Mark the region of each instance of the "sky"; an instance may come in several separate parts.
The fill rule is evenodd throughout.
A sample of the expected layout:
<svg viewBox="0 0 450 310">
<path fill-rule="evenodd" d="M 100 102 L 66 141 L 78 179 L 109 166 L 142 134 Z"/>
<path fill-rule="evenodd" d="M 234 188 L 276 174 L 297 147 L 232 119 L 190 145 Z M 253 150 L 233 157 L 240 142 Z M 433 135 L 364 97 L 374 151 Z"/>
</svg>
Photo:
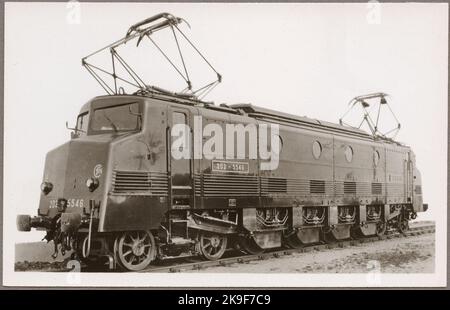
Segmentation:
<svg viewBox="0 0 450 310">
<path fill-rule="evenodd" d="M 36 214 L 46 152 L 70 139 L 70 131 L 65 128 L 66 121 L 73 126 L 80 107 L 91 98 L 105 93 L 81 65 L 81 58 L 123 36 L 130 25 L 160 12 L 169 12 L 189 21 L 191 28 L 182 27 L 223 77 L 223 82 L 205 99 L 220 103 L 249 103 L 285 112 L 337 123 L 347 109 L 349 100 L 357 95 L 381 91 L 390 94 L 389 102 L 402 126 L 396 139 L 410 146 L 416 154 L 417 167 L 422 171 L 424 200 L 429 203 L 429 211 L 418 218 L 446 221 L 447 144 L 448 4 L 383 4 L 376 6 L 365 4 L 117 4 L 81 3 L 80 7 L 65 3 L 6 3 L 5 14 L 4 206 L 4 235 L 18 241 L 35 241 L 42 237 L 41 233 L 27 234 L 15 232 L 15 214 Z M 158 77 L 167 88 L 180 86 L 173 78 L 173 71 L 163 71 L 167 66 L 153 66 L 143 60 L 141 69 L 149 76 L 157 77 L 150 84 L 158 83 Z"/>
</svg>

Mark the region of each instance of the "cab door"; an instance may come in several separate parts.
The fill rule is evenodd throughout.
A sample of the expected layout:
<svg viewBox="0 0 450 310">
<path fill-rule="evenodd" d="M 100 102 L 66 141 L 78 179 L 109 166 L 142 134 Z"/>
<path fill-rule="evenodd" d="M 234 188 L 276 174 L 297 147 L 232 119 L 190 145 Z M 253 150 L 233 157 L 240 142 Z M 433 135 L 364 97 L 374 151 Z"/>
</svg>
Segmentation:
<svg viewBox="0 0 450 310">
<path fill-rule="evenodd" d="M 192 203 L 192 193 L 193 189 L 192 180 L 192 133 L 190 123 L 190 111 L 187 109 L 170 107 L 168 115 L 169 119 L 168 122 L 169 124 L 168 137 L 167 141 L 170 143 L 167 148 L 168 152 L 168 161 L 169 167 L 171 203 L 170 205 L 172 209 L 187 209 L 191 207 Z"/>
</svg>

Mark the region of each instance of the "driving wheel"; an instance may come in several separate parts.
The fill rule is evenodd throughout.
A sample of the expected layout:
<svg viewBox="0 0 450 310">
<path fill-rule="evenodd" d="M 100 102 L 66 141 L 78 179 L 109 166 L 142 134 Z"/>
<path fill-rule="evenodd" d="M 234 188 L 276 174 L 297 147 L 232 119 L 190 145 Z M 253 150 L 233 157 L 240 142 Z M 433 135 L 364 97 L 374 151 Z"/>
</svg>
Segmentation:
<svg viewBox="0 0 450 310">
<path fill-rule="evenodd" d="M 379 237 L 383 236 L 385 234 L 387 226 L 387 223 L 383 221 L 379 221 L 376 226 L 376 235 Z"/>
<path fill-rule="evenodd" d="M 294 249 L 298 249 L 304 247 L 304 245 L 299 239 L 296 234 L 297 233 L 292 233 L 291 235 L 287 236 L 285 236 L 283 240 L 283 244 L 288 248 Z"/>
<path fill-rule="evenodd" d="M 250 237 L 244 236 L 240 236 L 238 239 L 238 243 L 239 247 L 244 253 L 254 255 L 260 254 L 264 252 L 264 249 L 259 246 L 256 242 L 253 237 L 249 236 Z"/>
<path fill-rule="evenodd" d="M 398 229 L 400 233 L 405 233 L 409 228 L 409 224 L 407 219 L 404 218 L 402 219 L 398 222 Z"/>
<path fill-rule="evenodd" d="M 154 259 L 156 255 L 156 247 L 154 238 L 150 231 L 133 231 L 131 232 L 125 232 L 118 236 L 115 243 L 115 252 L 119 263 L 124 269 L 132 271 L 137 271 L 145 269 Z"/>
<path fill-rule="evenodd" d="M 215 260 L 220 259 L 225 252 L 227 246 L 228 240 L 225 235 L 205 233 L 201 233 L 199 240 L 198 247 L 199 252 L 205 259 L 210 260 Z"/>
</svg>

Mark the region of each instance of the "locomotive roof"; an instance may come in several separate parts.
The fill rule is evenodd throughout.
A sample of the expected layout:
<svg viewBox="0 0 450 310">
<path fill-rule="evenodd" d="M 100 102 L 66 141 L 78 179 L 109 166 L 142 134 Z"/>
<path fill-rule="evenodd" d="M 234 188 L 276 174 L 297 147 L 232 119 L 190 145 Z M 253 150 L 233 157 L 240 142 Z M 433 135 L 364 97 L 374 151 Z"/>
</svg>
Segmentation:
<svg viewBox="0 0 450 310">
<path fill-rule="evenodd" d="M 305 117 L 295 115 L 274 110 L 252 105 L 253 104 L 235 104 L 230 106 L 235 109 L 240 109 L 247 113 L 248 116 L 253 117 L 265 119 L 271 119 L 277 121 L 281 121 L 281 120 L 293 123 L 305 124 L 314 127 L 330 129 L 355 134 L 366 137 L 371 137 L 366 131 L 356 128 L 348 127 L 333 123 Z"/>
<path fill-rule="evenodd" d="M 164 94 L 148 94 L 144 96 L 140 95 L 108 95 L 95 97 L 84 105 L 80 110 L 80 114 L 88 111 L 92 102 L 96 100 L 100 100 L 113 97 L 116 98 L 121 97 L 128 98 L 132 97 L 137 99 L 152 98 L 179 104 L 192 106 L 234 114 L 243 114 L 249 117 L 268 120 L 276 122 L 284 122 L 294 124 L 298 124 L 320 129 L 336 131 L 337 132 L 355 135 L 364 138 L 373 139 L 373 136 L 363 130 L 357 128 L 345 126 L 334 123 L 319 120 L 295 115 L 261 107 L 246 103 L 247 104 L 241 104 L 225 105 L 227 104 L 216 105 L 212 102 L 208 102 Z M 388 139 L 380 139 L 386 142 L 391 142 L 400 145 L 398 142 Z"/>
</svg>

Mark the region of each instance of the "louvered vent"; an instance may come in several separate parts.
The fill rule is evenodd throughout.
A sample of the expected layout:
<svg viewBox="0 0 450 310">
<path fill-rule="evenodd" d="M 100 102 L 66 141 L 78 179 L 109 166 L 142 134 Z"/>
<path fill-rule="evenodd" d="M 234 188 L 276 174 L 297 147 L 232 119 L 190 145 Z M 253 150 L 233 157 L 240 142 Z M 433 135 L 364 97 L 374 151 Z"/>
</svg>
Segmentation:
<svg viewBox="0 0 450 310">
<path fill-rule="evenodd" d="M 344 182 L 344 194 L 356 194 L 356 182 Z"/>
<path fill-rule="evenodd" d="M 151 183 L 150 176 L 148 172 L 134 171 L 115 171 L 113 175 L 113 191 L 116 193 L 133 192 L 137 192 L 150 191 L 151 187 Z"/>
<path fill-rule="evenodd" d="M 271 193 L 286 193 L 287 191 L 287 180 L 283 178 L 269 178 L 268 181 L 268 192 Z"/>
<path fill-rule="evenodd" d="M 325 194 L 325 181 L 321 180 L 310 180 L 310 193 L 313 194 Z"/>
<path fill-rule="evenodd" d="M 371 188 L 372 194 L 375 195 L 381 195 L 382 193 L 382 184 L 380 183 L 372 183 Z"/>
<path fill-rule="evenodd" d="M 195 175 L 195 183 L 196 195 L 202 195 L 206 197 L 249 196 L 255 196 L 259 195 L 258 180 L 256 176 L 239 175 L 221 174 L 204 174 L 204 175 Z"/>
</svg>

